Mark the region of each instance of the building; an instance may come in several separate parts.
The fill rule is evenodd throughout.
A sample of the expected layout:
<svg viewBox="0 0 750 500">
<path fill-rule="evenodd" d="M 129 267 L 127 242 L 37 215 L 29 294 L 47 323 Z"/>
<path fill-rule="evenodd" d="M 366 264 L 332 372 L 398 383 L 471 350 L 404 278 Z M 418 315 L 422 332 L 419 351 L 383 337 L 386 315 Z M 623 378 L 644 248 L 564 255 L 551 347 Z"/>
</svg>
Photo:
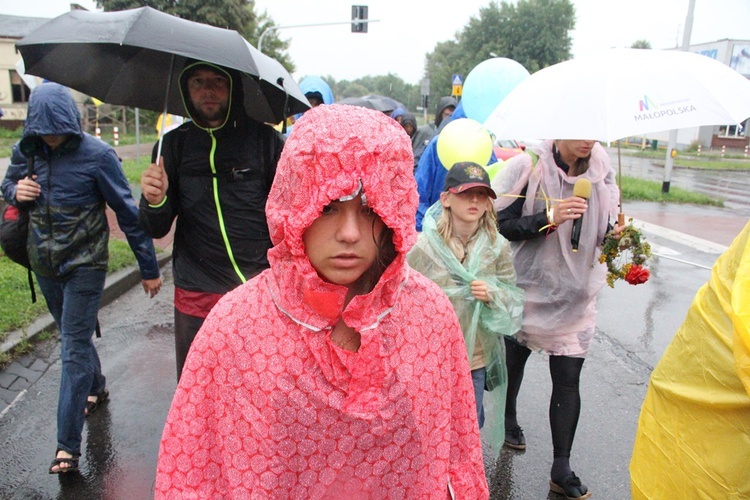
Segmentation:
<svg viewBox="0 0 750 500">
<path fill-rule="evenodd" d="M 10 128 L 15 128 L 22 124 L 26 117 L 28 97 L 31 90 L 28 84 L 24 82 L 19 73 L 20 54 L 16 52 L 15 44 L 26 35 L 48 21 L 48 18 L 23 17 L 18 16 L 0 15 L 0 108 L 4 112 L 0 121 L 0 125 Z M 28 77 L 32 87 L 34 84 L 34 77 Z"/>
<path fill-rule="evenodd" d="M 750 40 L 733 40 L 725 39 L 714 42 L 692 45 L 689 50 L 715 59 L 733 68 L 745 77 L 750 79 Z M 747 126 L 747 119 L 741 125 L 729 124 L 717 127 L 702 127 L 699 132 L 698 140 L 705 147 L 720 148 L 724 146 L 728 148 L 744 148 L 750 144 L 750 132 Z"/>
<path fill-rule="evenodd" d="M 4 112 L 0 120 L 0 126 L 7 128 L 16 128 L 22 125 L 26 118 L 28 98 L 32 88 L 42 82 L 39 78 L 29 75 L 21 76 L 23 65 L 21 55 L 16 51 L 15 44 L 25 36 L 51 19 L 48 18 L 13 16 L 0 14 L 0 108 Z M 74 97 L 80 105 L 87 97 L 79 93 L 73 92 Z M 77 4 L 71 3 L 70 10 L 87 10 Z"/>
<path fill-rule="evenodd" d="M 750 132 L 747 126 L 749 120 L 745 120 L 741 125 L 732 124 L 678 129 L 676 147 L 682 150 L 698 144 L 705 149 L 711 148 L 718 149 L 723 147 L 741 150 L 750 145 Z M 717 60 L 737 71 L 750 80 L 750 40 L 723 39 L 717 41 L 691 45 L 688 50 Z M 648 134 L 646 138 L 667 145 L 669 137 L 669 131 Z"/>
</svg>

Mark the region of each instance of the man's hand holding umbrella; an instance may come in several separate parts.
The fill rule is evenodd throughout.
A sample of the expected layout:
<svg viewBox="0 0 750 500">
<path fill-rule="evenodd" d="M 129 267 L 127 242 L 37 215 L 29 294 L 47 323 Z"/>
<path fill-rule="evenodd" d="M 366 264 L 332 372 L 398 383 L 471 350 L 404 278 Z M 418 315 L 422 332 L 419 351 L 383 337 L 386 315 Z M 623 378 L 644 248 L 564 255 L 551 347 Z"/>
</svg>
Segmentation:
<svg viewBox="0 0 750 500">
<path fill-rule="evenodd" d="M 156 206 L 160 205 L 164 202 L 169 184 L 168 177 L 164 168 L 164 162 L 163 157 L 159 157 L 159 164 L 151 163 L 143 173 L 141 179 L 141 187 L 143 196 L 150 205 Z"/>
</svg>

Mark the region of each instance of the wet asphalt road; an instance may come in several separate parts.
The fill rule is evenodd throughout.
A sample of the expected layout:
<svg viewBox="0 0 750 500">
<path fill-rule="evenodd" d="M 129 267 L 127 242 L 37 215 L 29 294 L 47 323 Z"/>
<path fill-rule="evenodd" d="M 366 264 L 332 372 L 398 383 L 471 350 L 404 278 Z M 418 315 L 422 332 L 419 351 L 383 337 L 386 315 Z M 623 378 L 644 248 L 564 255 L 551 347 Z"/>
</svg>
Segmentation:
<svg viewBox="0 0 750 500">
<path fill-rule="evenodd" d="M 44 342 L 23 362 L 38 369 L 46 366 L 44 373 L 0 416 L 0 499 L 100 498 L 105 499 L 141 499 L 151 498 L 160 433 L 176 385 L 172 333 L 172 277 L 167 265 L 164 290 L 151 301 L 137 287 L 100 311 L 103 337 L 96 340 L 112 399 L 86 420 L 80 475 L 52 476 L 46 472 L 53 455 L 55 440 L 55 411 L 60 373 L 59 346 L 56 340 Z M 582 373 L 582 412 L 571 465 L 598 498 L 629 499 L 628 465 L 641 402 L 644 397 L 649 374 L 681 322 L 696 290 L 710 277 L 707 270 L 673 261 L 655 259 L 651 266 L 654 275 L 647 285 L 634 287 L 620 283 L 600 294 L 599 331 Z M 529 443 L 526 452 L 502 450 L 496 463 L 486 448 L 486 465 L 493 499 L 522 499 L 563 498 L 548 491 L 548 473 L 552 458 L 547 409 L 551 388 L 545 356 L 533 355 L 529 361 L 519 401 L 519 417 Z M 653 235 L 648 239 L 663 251 L 710 267 L 717 255 L 702 253 Z"/>
<path fill-rule="evenodd" d="M 154 299 L 149 301 L 139 286 L 101 310 L 99 317 L 104 336 L 96 341 L 112 398 L 88 418 L 84 430 L 81 469 L 80 474 L 65 476 L 48 475 L 47 468 L 54 455 L 56 439 L 56 405 L 60 376 L 59 343 L 55 340 L 41 343 L 31 357 L 49 364 L 43 376 L 7 410 L 0 420 L 0 445 L 4 451 L 0 456 L 0 499 L 91 498 L 114 499 L 138 499 L 151 497 L 160 434 L 176 384 L 172 334 L 172 293 L 171 274 L 168 270 L 165 274 L 169 285 Z"/>
</svg>

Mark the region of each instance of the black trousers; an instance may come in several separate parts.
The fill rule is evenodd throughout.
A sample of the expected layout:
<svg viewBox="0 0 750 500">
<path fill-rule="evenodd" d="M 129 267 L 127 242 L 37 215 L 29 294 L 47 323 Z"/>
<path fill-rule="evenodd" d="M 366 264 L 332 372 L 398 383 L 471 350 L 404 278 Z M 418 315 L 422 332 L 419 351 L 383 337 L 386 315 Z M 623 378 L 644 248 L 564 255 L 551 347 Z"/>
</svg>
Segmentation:
<svg viewBox="0 0 750 500">
<path fill-rule="evenodd" d="M 175 326 L 175 345 L 176 359 L 177 379 L 179 381 L 183 367 L 191 345 L 197 333 L 204 322 L 204 318 L 197 317 L 185 314 L 174 308 Z"/>
<path fill-rule="evenodd" d="M 554 457 L 570 457 L 573 442 L 580 413 L 581 403 L 579 384 L 580 375 L 584 359 L 565 356 L 549 356 L 550 373 L 553 386 L 549 409 L 549 415 L 553 445 Z M 505 416 L 507 426 L 509 422 L 517 424 L 517 399 L 524 373 L 525 365 L 531 351 L 506 335 L 506 361 L 508 372 L 508 385 Z"/>
</svg>

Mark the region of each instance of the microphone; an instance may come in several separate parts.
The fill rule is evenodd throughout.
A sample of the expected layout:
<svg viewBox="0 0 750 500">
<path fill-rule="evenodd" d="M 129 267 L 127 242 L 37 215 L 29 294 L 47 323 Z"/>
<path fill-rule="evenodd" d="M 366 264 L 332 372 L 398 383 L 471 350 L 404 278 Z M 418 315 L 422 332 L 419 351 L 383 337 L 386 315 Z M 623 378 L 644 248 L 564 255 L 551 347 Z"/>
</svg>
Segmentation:
<svg viewBox="0 0 750 500">
<path fill-rule="evenodd" d="M 592 187 L 590 180 L 585 178 L 577 179 L 574 185 L 574 196 L 582 198 L 586 200 L 590 197 Z M 582 213 L 580 218 L 573 220 L 573 226 L 571 234 L 571 244 L 573 252 L 577 252 L 579 244 L 583 215 Z"/>
</svg>

